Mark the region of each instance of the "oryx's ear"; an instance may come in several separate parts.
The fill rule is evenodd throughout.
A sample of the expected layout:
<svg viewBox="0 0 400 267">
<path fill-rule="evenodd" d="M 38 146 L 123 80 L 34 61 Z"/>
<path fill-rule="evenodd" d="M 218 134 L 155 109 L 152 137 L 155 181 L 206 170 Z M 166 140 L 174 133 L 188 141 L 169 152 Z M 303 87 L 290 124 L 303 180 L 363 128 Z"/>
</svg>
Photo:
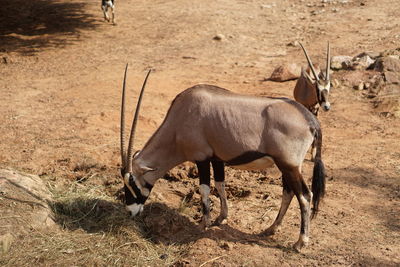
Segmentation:
<svg viewBox="0 0 400 267">
<path fill-rule="evenodd" d="M 307 80 L 311 81 L 312 83 L 314 80 L 309 74 L 307 71 L 307 69 L 303 69 L 305 70 L 302 70 L 303 74 L 303 76 L 305 76 Z"/>
<path fill-rule="evenodd" d="M 156 168 L 152 168 L 145 166 L 141 166 L 140 169 L 142 173 L 143 176 L 145 173 L 157 170 Z"/>
<path fill-rule="evenodd" d="M 139 150 L 135 151 L 135 152 L 133 156 L 133 158 L 137 157 L 141 151 L 142 150 Z"/>
</svg>

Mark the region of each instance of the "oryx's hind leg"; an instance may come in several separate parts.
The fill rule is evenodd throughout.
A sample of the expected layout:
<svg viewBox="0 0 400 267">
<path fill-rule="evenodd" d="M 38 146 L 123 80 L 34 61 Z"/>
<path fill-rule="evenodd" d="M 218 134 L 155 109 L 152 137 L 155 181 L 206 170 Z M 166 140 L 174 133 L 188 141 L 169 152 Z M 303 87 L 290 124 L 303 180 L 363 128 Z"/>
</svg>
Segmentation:
<svg viewBox="0 0 400 267">
<path fill-rule="evenodd" d="M 111 9 L 111 20 L 114 25 L 115 23 L 115 6 L 112 2 Z"/>
<path fill-rule="evenodd" d="M 314 138 L 313 144 L 312 142 L 310 153 L 311 153 L 311 161 L 314 161 L 316 154 L 316 143 Z"/>
<path fill-rule="evenodd" d="M 210 191 L 210 160 L 204 160 L 206 161 L 196 162 L 198 169 L 200 181 L 200 186 L 199 190 L 201 195 L 202 203 L 203 215 L 200 224 L 200 228 L 202 229 L 206 229 L 211 224 L 210 215 L 210 201 L 209 197 Z"/>
<path fill-rule="evenodd" d="M 212 161 L 212 165 L 214 173 L 215 186 L 218 192 L 220 200 L 221 205 L 220 214 L 214 222 L 213 225 L 219 225 L 227 218 L 228 214 L 228 210 L 226 194 L 225 189 L 225 182 L 224 163 L 221 161 Z"/>
<path fill-rule="evenodd" d="M 261 233 L 261 235 L 272 235 L 276 233 L 279 229 L 282 223 L 282 221 L 286 213 L 289 206 L 294 195 L 294 193 L 288 184 L 287 179 L 288 178 L 282 177 L 283 187 L 281 206 L 278 214 L 275 220 L 271 226 Z"/>
<path fill-rule="evenodd" d="M 298 241 L 294 244 L 294 248 L 298 251 L 309 243 L 309 233 L 311 214 L 311 209 L 312 193 L 306 184 L 300 172 L 301 172 L 300 167 L 294 167 L 292 168 L 286 168 L 282 170 L 283 176 L 287 177 L 287 181 L 289 186 L 292 190 L 298 200 L 300 208 L 301 214 L 301 222 L 300 233 Z"/>
</svg>

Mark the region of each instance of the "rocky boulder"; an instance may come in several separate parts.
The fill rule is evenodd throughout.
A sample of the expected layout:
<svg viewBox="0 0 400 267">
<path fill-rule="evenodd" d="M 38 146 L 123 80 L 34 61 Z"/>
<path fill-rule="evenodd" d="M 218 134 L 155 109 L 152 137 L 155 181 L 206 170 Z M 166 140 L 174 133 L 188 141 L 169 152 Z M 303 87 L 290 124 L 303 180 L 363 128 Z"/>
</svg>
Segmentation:
<svg viewBox="0 0 400 267">
<path fill-rule="evenodd" d="M 352 60 L 353 58 L 349 56 L 334 56 L 332 57 L 331 58 L 331 69 L 334 70 L 348 69 L 351 65 Z"/>
<path fill-rule="evenodd" d="M 301 71 L 301 67 L 294 63 L 290 63 L 292 64 L 287 64 L 277 67 L 272 73 L 269 79 L 268 80 L 279 82 L 282 82 L 297 79 L 300 77 Z"/>
<path fill-rule="evenodd" d="M 378 58 L 374 65 L 374 70 L 381 72 L 391 71 L 394 72 L 400 72 L 400 59 L 397 58 L 393 56 L 388 56 L 384 57 Z"/>
<path fill-rule="evenodd" d="M 40 177 L 33 175 L 24 174 L 13 170 L 0 169 L 0 208 L 2 218 L 0 232 L 0 237 L 3 237 L 10 233 L 25 232 L 31 229 L 41 229 L 55 226 L 55 224 L 51 210 L 48 204 L 51 200 L 51 195 Z"/>
</svg>

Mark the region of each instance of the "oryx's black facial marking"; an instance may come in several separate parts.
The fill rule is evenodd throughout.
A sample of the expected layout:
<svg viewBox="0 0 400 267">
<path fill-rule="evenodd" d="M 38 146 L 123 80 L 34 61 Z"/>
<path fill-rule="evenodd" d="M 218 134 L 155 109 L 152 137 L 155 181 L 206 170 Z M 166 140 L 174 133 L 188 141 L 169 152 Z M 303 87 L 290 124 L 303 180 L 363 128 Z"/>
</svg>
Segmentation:
<svg viewBox="0 0 400 267">
<path fill-rule="evenodd" d="M 131 193 L 129 189 L 126 185 L 124 186 L 125 190 L 126 197 L 126 205 L 129 205 L 134 203 L 139 204 L 144 204 L 148 197 L 149 196 L 144 196 L 141 191 L 138 187 L 135 181 L 135 179 L 133 175 L 130 175 L 129 180 L 129 185 L 133 190 L 136 197 Z M 153 187 L 153 186 L 147 183 L 146 182 L 145 186 L 149 191 L 150 192 Z M 129 192 L 127 195 L 127 191 Z M 128 204 L 128 200 L 129 198 L 129 202 Z"/>
<path fill-rule="evenodd" d="M 226 165 L 231 166 L 241 165 L 246 164 L 269 155 L 268 154 L 257 151 L 248 151 L 226 162 Z"/>
<path fill-rule="evenodd" d="M 136 203 L 136 199 L 132 194 L 128 187 L 125 185 L 124 184 L 125 199 L 125 203 L 126 205 L 130 205 Z"/>
</svg>

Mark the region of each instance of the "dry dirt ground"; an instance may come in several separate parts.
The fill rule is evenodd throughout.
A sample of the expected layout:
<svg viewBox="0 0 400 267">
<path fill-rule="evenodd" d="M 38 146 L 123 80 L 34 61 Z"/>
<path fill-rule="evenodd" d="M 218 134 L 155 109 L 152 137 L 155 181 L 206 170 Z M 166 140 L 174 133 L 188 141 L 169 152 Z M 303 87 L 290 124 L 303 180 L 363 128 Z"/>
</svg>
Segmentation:
<svg viewBox="0 0 400 267">
<path fill-rule="evenodd" d="M 121 86 L 124 66 L 129 63 L 128 87 L 132 107 L 147 69 L 154 68 L 148 84 L 138 128 L 136 146 L 140 149 L 160 124 L 175 94 L 196 83 L 210 83 L 244 94 L 291 97 L 295 82 L 277 83 L 264 80 L 278 64 L 291 62 L 306 63 L 301 49 L 287 44 L 297 40 L 304 43 L 315 61 L 324 65 L 324 54 L 327 40 L 331 41 L 332 55 L 353 55 L 366 51 L 380 51 L 399 47 L 400 2 L 396 0 L 351 0 L 347 1 L 293 0 L 218 0 L 189 1 L 179 0 L 116 0 L 116 26 L 103 22 L 99 1 L 59 0 L 15 0 L 2 3 L 0 20 L 0 168 L 11 168 L 39 175 L 53 192 L 56 202 L 50 204 L 54 209 L 59 227 L 50 231 L 28 229 L 19 233 L 12 226 L 23 224 L 23 212 L 14 209 L 19 216 L 4 218 L 0 213 L 0 232 L 8 231 L 14 237 L 9 250 L 0 254 L 0 265 L 85 266 L 119 265 L 234 266 L 316 265 L 325 266 L 398 266 L 400 262 L 400 119 L 380 116 L 362 93 L 345 86 L 333 88 L 331 93 L 332 111 L 319 114 L 324 136 L 323 157 L 327 170 L 327 193 L 319 215 L 312 223 L 310 245 L 299 254 L 290 248 L 297 239 L 299 228 L 299 210 L 297 200 L 293 202 L 285 218 L 281 232 L 270 238 L 260 238 L 256 235 L 272 223 L 280 204 L 281 184 L 277 170 L 261 172 L 229 171 L 227 179 L 230 211 L 228 223 L 202 233 L 195 227 L 201 212 L 194 170 L 189 165 L 176 169 L 165 179 L 159 179 L 142 217 L 128 223 L 117 192 L 122 186 L 119 176 L 119 114 Z M 305 161 L 304 175 L 310 178 L 311 162 Z M 213 195 L 213 217 L 218 213 L 219 203 Z M 333 77 L 340 77 L 344 73 L 334 72 Z M 212 39 L 218 34 L 223 35 L 221 40 Z M 75 198 L 65 200 L 73 193 Z"/>
</svg>

